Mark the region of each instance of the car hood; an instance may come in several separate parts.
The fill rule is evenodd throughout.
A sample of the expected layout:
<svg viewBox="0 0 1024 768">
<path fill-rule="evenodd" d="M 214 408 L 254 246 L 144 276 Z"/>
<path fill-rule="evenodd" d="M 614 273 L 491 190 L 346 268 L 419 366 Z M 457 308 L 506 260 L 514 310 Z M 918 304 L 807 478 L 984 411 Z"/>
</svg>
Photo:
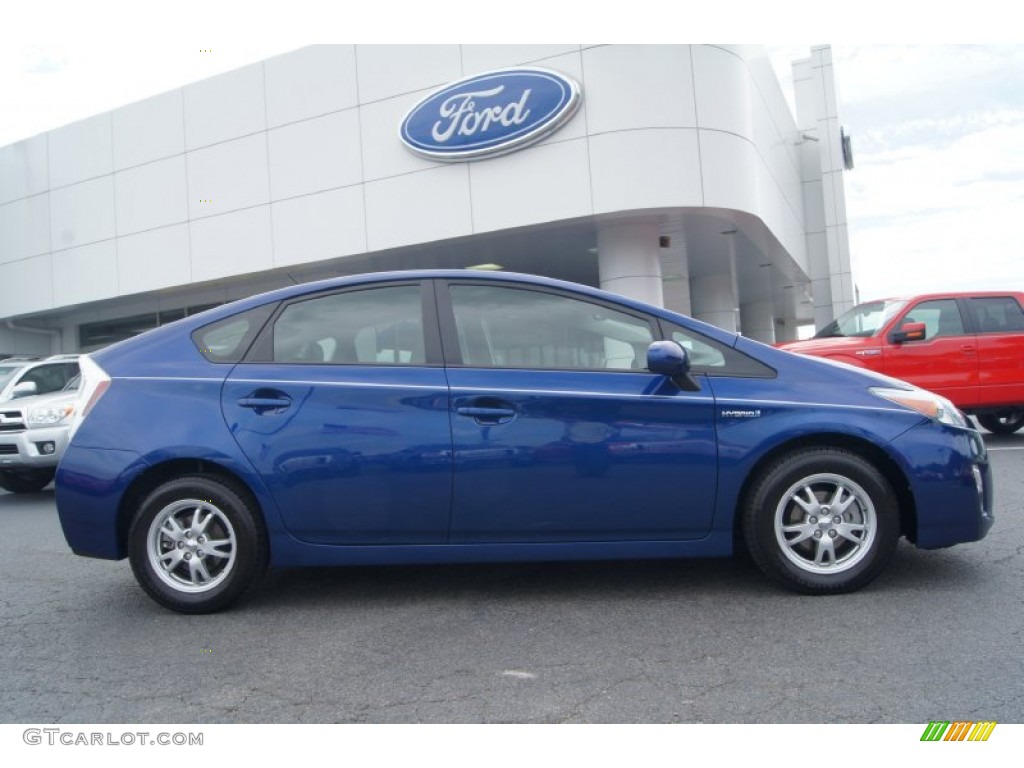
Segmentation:
<svg viewBox="0 0 1024 768">
<path fill-rule="evenodd" d="M 48 393 L 10 400 L 4 402 L 2 407 L 11 408 L 27 409 L 36 406 L 59 402 L 73 402 L 77 400 L 79 395 L 79 390 L 71 390 L 67 391 L 61 390 L 62 391 Z"/>
<path fill-rule="evenodd" d="M 827 352 L 842 352 L 877 345 L 879 341 L 874 337 L 827 337 L 825 338 L 815 338 L 799 341 L 785 342 L 774 345 L 779 349 L 806 354 L 821 354 Z"/>
</svg>

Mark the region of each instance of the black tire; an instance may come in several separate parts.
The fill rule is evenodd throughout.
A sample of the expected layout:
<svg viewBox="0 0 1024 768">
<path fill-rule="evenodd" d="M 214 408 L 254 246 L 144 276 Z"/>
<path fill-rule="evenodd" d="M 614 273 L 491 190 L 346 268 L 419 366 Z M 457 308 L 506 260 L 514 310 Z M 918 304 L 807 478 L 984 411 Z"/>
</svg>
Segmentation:
<svg viewBox="0 0 1024 768">
<path fill-rule="evenodd" d="M 186 476 L 166 482 L 149 494 L 140 506 L 131 524 L 128 542 L 129 560 L 139 585 L 158 603 L 172 610 L 190 614 L 211 613 L 224 608 L 239 598 L 266 570 L 269 554 L 267 539 L 260 516 L 242 489 L 221 479 L 208 476 Z"/>
<path fill-rule="evenodd" d="M 744 537 L 751 557 L 766 575 L 790 588 L 806 594 L 832 594 L 855 591 L 870 582 L 884 569 L 896 546 L 900 530 L 898 503 L 889 483 L 875 467 L 860 455 L 840 448 L 809 448 L 786 455 L 768 465 L 752 483 L 741 512 Z"/>
<path fill-rule="evenodd" d="M 55 475 L 55 468 L 47 469 L 9 470 L 0 471 L 0 487 L 12 493 L 21 494 L 36 493 L 42 490 L 52 481 Z"/>
<path fill-rule="evenodd" d="M 1008 410 L 994 413 L 982 414 L 976 416 L 980 425 L 989 431 L 996 434 L 1012 434 L 1024 427 L 1024 410 Z"/>
</svg>

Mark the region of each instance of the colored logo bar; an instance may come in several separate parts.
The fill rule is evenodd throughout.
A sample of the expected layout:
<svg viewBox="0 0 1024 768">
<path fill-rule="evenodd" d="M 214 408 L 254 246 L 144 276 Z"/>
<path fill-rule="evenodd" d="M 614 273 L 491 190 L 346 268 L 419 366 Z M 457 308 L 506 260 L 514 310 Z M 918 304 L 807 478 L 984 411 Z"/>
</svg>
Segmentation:
<svg viewBox="0 0 1024 768">
<path fill-rule="evenodd" d="M 920 741 L 987 741 L 998 722 L 993 721 L 975 722 L 968 721 L 930 721 L 921 737 Z"/>
</svg>

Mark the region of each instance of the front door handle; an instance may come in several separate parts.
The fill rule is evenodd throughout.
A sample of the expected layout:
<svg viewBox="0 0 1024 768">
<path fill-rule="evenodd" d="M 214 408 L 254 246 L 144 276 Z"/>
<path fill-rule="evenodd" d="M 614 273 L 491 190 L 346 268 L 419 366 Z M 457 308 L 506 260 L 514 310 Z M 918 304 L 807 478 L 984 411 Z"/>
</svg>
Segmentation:
<svg viewBox="0 0 1024 768">
<path fill-rule="evenodd" d="M 278 413 L 290 407 L 292 403 L 291 398 L 280 392 L 257 391 L 246 397 L 239 398 L 236 403 L 241 407 L 251 409 L 259 415 L 269 412 Z"/>
</svg>

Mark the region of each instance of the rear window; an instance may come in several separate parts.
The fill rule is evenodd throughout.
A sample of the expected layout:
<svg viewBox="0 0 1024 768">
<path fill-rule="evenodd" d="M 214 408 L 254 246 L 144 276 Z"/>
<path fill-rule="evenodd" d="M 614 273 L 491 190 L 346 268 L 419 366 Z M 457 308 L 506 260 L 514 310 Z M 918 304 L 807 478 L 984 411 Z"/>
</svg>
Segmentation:
<svg viewBox="0 0 1024 768">
<path fill-rule="evenodd" d="M 277 305 L 271 304 L 261 306 L 223 319 L 197 329 L 192 334 L 192 339 L 201 354 L 208 360 L 215 363 L 236 363 L 242 359 L 255 338 Z"/>
<path fill-rule="evenodd" d="M 1024 332 L 1024 312 L 1016 298 L 1011 296 L 1000 297 L 972 298 L 968 300 L 969 311 L 975 328 L 978 333 L 995 333 Z"/>
</svg>

